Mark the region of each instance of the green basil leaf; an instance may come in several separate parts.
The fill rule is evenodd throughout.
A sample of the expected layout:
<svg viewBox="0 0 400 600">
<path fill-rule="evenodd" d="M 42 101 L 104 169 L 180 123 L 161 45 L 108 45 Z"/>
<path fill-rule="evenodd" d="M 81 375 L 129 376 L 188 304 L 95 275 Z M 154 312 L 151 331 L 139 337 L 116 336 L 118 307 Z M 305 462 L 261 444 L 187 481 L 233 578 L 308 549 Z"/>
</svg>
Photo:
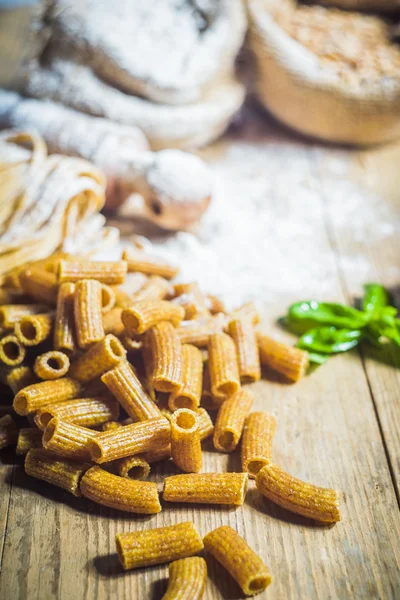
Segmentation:
<svg viewBox="0 0 400 600">
<path fill-rule="evenodd" d="M 369 283 L 364 285 L 364 297 L 362 303 L 362 307 L 363 311 L 370 313 L 375 312 L 376 310 L 389 305 L 390 301 L 389 295 L 386 289 L 382 285 L 374 283 Z"/>
<path fill-rule="evenodd" d="M 300 322 L 304 321 L 308 328 L 320 325 L 326 325 L 354 330 L 364 327 L 369 321 L 371 317 L 370 314 L 365 313 L 352 307 L 334 303 L 325 303 L 314 300 L 297 302 L 289 307 L 288 316 L 291 322 Z"/>
<path fill-rule="evenodd" d="M 362 336 L 362 331 L 350 329 L 338 329 L 332 326 L 330 327 L 318 327 L 304 334 L 299 340 L 297 344 L 299 348 L 319 353 L 332 354 L 347 351 L 357 346 Z"/>
</svg>

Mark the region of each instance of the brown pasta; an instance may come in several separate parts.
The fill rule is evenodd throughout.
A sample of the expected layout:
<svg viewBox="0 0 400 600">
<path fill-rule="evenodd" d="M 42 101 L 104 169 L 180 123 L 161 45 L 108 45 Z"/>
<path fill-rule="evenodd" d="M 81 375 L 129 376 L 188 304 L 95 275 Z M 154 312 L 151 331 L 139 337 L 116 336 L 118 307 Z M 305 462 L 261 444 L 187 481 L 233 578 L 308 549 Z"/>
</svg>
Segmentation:
<svg viewBox="0 0 400 600">
<path fill-rule="evenodd" d="M 275 464 L 271 462 L 262 468 L 256 476 L 256 485 L 261 494 L 276 504 L 287 510 L 315 520 L 327 523 L 333 523 L 340 520 L 339 498 L 339 494 L 336 490 L 318 487 L 295 478 Z"/>
<path fill-rule="evenodd" d="M 189 294 L 193 297 L 195 302 L 197 306 L 197 312 L 200 317 L 205 317 L 210 316 L 210 312 L 207 307 L 206 298 L 201 291 L 197 282 L 192 282 L 188 283 L 179 283 L 174 285 L 174 290 L 175 296 L 180 296 L 184 294 Z"/>
<path fill-rule="evenodd" d="M 125 570 L 160 564 L 191 556 L 200 552 L 204 547 L 203 542 L 192 522 L 184 522 L 179 524 L 153 529 L 117 534 L 116 539 L 117 552 L 122 566 Z"/>
<path fill-rule="evenodd" d="M 207 552 L 211 554 L 230 574 L 234 578 L 241 588 L 244 594 L 250 596 L 256 595 L 265 590 L 272 581 L 272 577 L 267 567 L 256 553 L 252 550 L 241 536 L 232 528 L 228 526 L 222 526 L 209 533 L 204 538 L 204 546 Z"/>
<path fill-rule="evenodd" d="M 211 386 L 211 392 L 214 399 L 222 401 L 227 397 L 236 393 L 240 387 L 240 380 L 235 345 L 233 341 L 227 334 L 221 333 L 214 333 L 209 338 L 208 348 L 209 354 L 209 367 Z"/>
<path fill-rule="evenodd" d="M 262 333 L 258 333 L 257 338 L 261 363 L 285 376 L 287 378 L 295 382 L 299 380 L 305 373 L 309 364 L 309 356 L 306 351 L 278 342 Z"/>
<path fill-rule="evenodd" d="M 79 426 L 67 421 L 63 421 L 55 417 L 48 422 L 42 438 L 42 443 L 44 448 L 62 456 L 76 460 L 90 460 L 90 455 L 87 448 L 89 440 L 99 434 L 97 432 L 87 428 Z"/>
<path fill-rule="evenodd" d="M 11 415 L 8 414 L 0 418 L 0 449 L 7 447 L 7 446 L 16 444 L 18 436 L 18 430 L 16 425 Z"/>
<path fill-rule="evenodd" d="M 247 490 L 248 477 L 247 473 L 198 473 L 194 474 L 175 475 L 166 478 L 164 484 L 163 499 L 170 502 L 199 503 L 225 505 L 234 505 L 239 506 L 243 504 Z"/>
<path fill-rule="evenodd" d="M 34 301 L 43 302 L 46 304 L 55 305 L 57 300 L 57 295 L 58 289 L 57 278 L 55 274 L 44 270 L 38 267 L 32 267 L 23 271 L 19 278 L 22 290 L 31 297 Z"/>
<path fill-rule="evenodd" d="M 62 458 L 52 453 L 40 448 L 33 448 L 28 451 L 25 460 L 25 471 L 28 475 L 47 482 L 63 489 L 78 497 L 82 495 L 79 486 L 81 478 L 90 466 L 90 464 Z"/>
<path fill-rule="evenodd" d="M 124 333 L 125 328 L 121 318 L 122 310 L 124 310 L 120 307 L 114 307 L 105 314 L 103 314 L 103 328 L 106 335 L 110 333 L 118 337 Z"/>
<path fill-rule="evenodd" d="M 242 470 L 249 473 L 249 478 L 254 478 L 261 469 L 272 460 L 272 443 L 276 428 L 276 421 L 272 414 L 261 412 L 252 412 L 246 419 L 242 437 L 241 452 L 241 458 Z"/>
<path fill-rule="evenodd" d="M 222 326 L 219 321 L 215 321 L 214 319 L 210 319 L 204 322 L 194 321 L 185 322 L 185 324 L 176 329 L 182 344 L 189 344 L 194 345 L 200 348 L 206 348 L 208 345 L 209 339 L 212 334 L 222 331 Z"/>
<path fill-rule="evenodd" d="M 16 323 L 23 317 L 37 314 L 46 312 L 47 308 L 45 305 L 39 304 L 12 304 L 0 306 L 0 328 L 7 330 L 8 329 L 13 329 Z"/>
<path fill-rule="evenodd" d="M 54 350 L 38 356 L 35 361 L 34 366 L 34 371 L 39 379 L 48 380 L 57 379 L 67 374 L 70 366 L 70 362 L 68 356 L 62 352 Z"/>
<path fill-rule="evenodd" d="M 212 421 L 207 411 L 203 408 L 199 408 L 195 410 L 198 420 L 199 434 L 202 441 L 212 435 L 214 431 L 214 426 Z"/>
<path fill-rule="evenodd" d="M 26 354 L 26 349 L 15 335 L 11 334 L 6 336 L 5 336 L 0 339 L 0 361 L 6 365 L 11 367 L 19 365 L 24 361 Z"/>
<path fill-rule="evenodd" d="M 135 455 L 137 456 L 127 457 L 117 460 L 115 466 L 118 474 L 122 477 L 135 480 L 143 480 L 147 478 L 150 473 L 150 465 L 148 461 L 141 455 Z"/>
<path fill-rule="evenodd" d="M 190 557 L 178 560 L 169 564 L 169 578 L 167 590 L 161 600 L 200 600 L 203 596 L 206 584 L 207 576 L 207 566 L 205 560 L 200 557 Z"/>
<path fill-rule="evenodd" d="M 94 427 L 108 422 L 119 417 L 120 409 L 118 402 L 112 398 L 100 397 L 85 397 L 52 404 L 44 407 L 38 410 L 35 416 L 35 423 L 40 429 L 44 430 L 52 418 L 57 417 L 61 420 L 70 422 L 83 427 Z"/>
<path fill-rule="evenodd" d="M 15 395 L 22 389 L 36 382 L 36 378 L 31 368 L 27 366 L 17 366 L 9 371 L 6 376 L 5 382 L 11 389 L 14 395 Z"/>
<path fill-rule="evenodd" d="M 200 350 L 196 347 L 192 345 L 183 345 L 181 349 L 181 359 L 180 382 L 179 387 L 176 391 L 171 393 L 168 403 L 169 408 L 173 411 L 179 408 L 189 408 L 195 411 L 199 406 L 202 392 L 203 366 L 202 356 Z"/>
<path fill-rule="evenodd" d="M 82 390 L 81 386 L 76 380 L 69 378 L 62 378 L 55 381 L 44 381 L 27 386 L 18 392 L 14 399 L 13 405 L 16 412 L 21 415 L 27 415 L 36 411 L 47 404 L 52 404 L 78 397 Z"/>
<path fill-rule="evenodd" d="M 102 284 L 101 289 L 102 311 L 103 315 L 112 309 L 115 305 L 116 300 L 114 291 L 113 291 L 112 287 L 106 284 Z"/>
<path fill-rule="evenodd" d="M 170 290 L 170 286 L 168 282 L 165 278 L 156 275 L 149 277 L 149 278 L 142 288 L 133 294 L 131 303 L 140 301 L 149 300 L 161 300 L 167 297 Z"/>
<path fill-rule="evenodd" d="M 102 320 L 102 313 L 101 284 L 95 280 L 83 280 L 76 283 L 74 299 L 74 310 L 77 341 L 80 348 L 86 349 L 94 343 L 101 341 L 104 337 L 104 332 Z"/>
<path fill-rule="evenodd" d="M 228 329 L 230 335 L 234 341 L 236 346 L 240 379 L 242 383 L 251 383 L 260 380 L 261 376 L 261 371 L 260 360 L 255 330 L 250 317 L 243 317 L 239 319 L 234 319 L 229 322 Z"/>
<path fill-rule="evenodd" d="M 28 428 L 21 428 L 18 433 L 18 437 L 17 441 L 16 452 L 17 455 L 26 455 L 29 450 L 33 448 L 42 448 L 42 431 L 35 427 L 30 427 Z"/>
<path fill-rule="evenodd" d="M 144 514 L 155 514 L 161 511 L 161 506 L 159 501 L 158 488 L 156 483 L 140 481 L 124 478 L 112 474 L 97 466 L 95 466 L 87 470 L 81 481 L 80 486 L 82 494 L 93 501 L 108 507 L 123 511 Z"/>
<path fill-rule="evenodd" d="M 184 311 L 184 320 L 190 320 L 198 318 L 201 314 L 200 308 L 196 301 L 196 300 L 192 294 L 183 294 L 178 296 L 171 300 L 171 303 L 182 307 Z"/>
<path fill-rule="evenodd" d="M 44 313 L 35 315 L 22 317 L 20 321 L 15 324 L 15 334 L 20 342 L 24 345 L 29 347 L 38 345 L 42 342 L 46 340 L 51 336 L 54 323 L 54 313 Z"/>
<path fill-rule="evenodd" d="M 154 387 L 157 391 L 164 392 L 172 392 L 179 388 L 180 383 L 181 361 L 181 344 L 175 329 L 171 323 L 167 322 L 161 322 L 149 330 L 146 334 L 146 339 L 152 359 L 152 363 L 153 367 L 151 380 Z"/>
<path fill-rule="evenodd" d="M 139 380 L 128 362 L 124 361 L 105 373 L 101 379 L 125 410 L 129 417 L 136 421 L 144 421 L 149 419 L 160 418 L 161 414 L 158 407 L 146 394 Z"/>
<path fill-rule="evenodd" d="M 84 280 L 96 280 L 102 283 L 112 285 L 118 285 L 124 282 L 127 272 L 127 263 L 123 260 L 118 262 L 94 261 L 77 260 L 69 259 L 67 260 L 60 260 L 59 264 L 58 275 L 59 283 L 68 282 L 76 282 Z"/>
<path fill-rule="evenodd" d="M 258 310 L 256 306 L 252 301 L 243 305 L 234 311 L 230 315 L 230 320 L 236 319 L 240 319 L 244 318 L 249 317 L 253 325 L 254 326 L 260 323 L 260 315 Z"/>
<path fill-rule="evenodd" d="M 55 349 L 72 354 L 76 349 L 75 330 L 74 305 L 75 283 L 67 282 L 61 284 L 58 289 L 57 304 L 54 326 L 54 345 Z"/>
<path fill-rule="evenodd" d="M 146 275 L 155 275 L 160 276 L 166 279 L 172 279 L 177 276 L 179 270 L 178 268 L 164 263 L 158 262 L 143 254 L 129 252 L 127 249 L 123 253 L 122 258 L 127 261 L 128 271 L 130 273 L 140 272 Z"/>
<path fill-rule="evenodd" d="M 189 473 L 195 473 L 200 471 L 202 467 L 202 455 L 201 442 L 199 428 L 199 419 L 195 412 L 188 409 L 179 409 L 172 414 L 170 422 L 171 424 L 171 453 L 174 463 L 183 471 Z"/>
<path fill-rule="evenodd" d="M 124 360 L 126 356 L 126 352 L 121 343 L 114 335 L 108 334 L 102 340 L 95 344 L 86 352 L 78 358 L 71 364 L 70 371 L 70 375 L 82 383 L 86 383 L 98 377 Z"/>
<path fill-rule="evenodd" d="M 145 452 L 141 455 L 146 462 L 150 465 L 157 462 L 166 460 L 171 458 L 171 447 L 169 442 L 167 445 L 161 446 Z"/>
<path fill-rule="evenodd" d="M 245 420 L 251 408 L 254 398 L 252 393 L 244 389 L 241 389 L 223 403 L 219 410 L 215 426 L 213 440 L 215 448 L 222 452 L 231 452 L 236 449 L 241 437 Z"/>
<path fill-rule="evenodd" d="M 93 461 L 99 464 L 145 452 L 161 447 L 165 447 L 170 442 L 170 425 L 167 419 L 161 418 L 139 422 L 112 430 L 100 433 L 93 439 L 89 442 L 88 447 Z"/>
<path fill-rule="evenodd" d="M 145 301 L 136 302 L 131 306 L 123 310 L 122 315 L 122 320 L 129 335 L 142 334 L 152 327 L 163 321 L 170 321 L 176 328 L 184 317 L 184 309 L 180 306 L 164 300 L 143 300 Z"/>
</svg>

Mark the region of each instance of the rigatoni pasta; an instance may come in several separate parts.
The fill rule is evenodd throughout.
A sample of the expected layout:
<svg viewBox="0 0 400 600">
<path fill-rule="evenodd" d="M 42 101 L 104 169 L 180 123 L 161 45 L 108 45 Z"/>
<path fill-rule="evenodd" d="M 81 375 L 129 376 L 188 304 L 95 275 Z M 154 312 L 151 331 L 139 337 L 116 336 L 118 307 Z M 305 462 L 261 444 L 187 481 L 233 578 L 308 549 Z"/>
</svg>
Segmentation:
<svg viewBox="0 0 400 600">
<path fill-rule="evenodd" d="M 61 284 L 58 289 L 57 304 L 54 325 L 54 349 L 73 354 L 76 348 L 74 312 L 74 301 L 75 287 L 74 283 L 67 282 Z"/>
<path fill-rule="evenodd" d="M 36 378 L 31 368 L 27 366 L 21 366 L 23 365 L 12 368 L 7 374 L 5 380 L 6 384 L 10 387 L 15 396 L 21 389 L 30 385 L 36 382 Z"/>
<path fill-rule="evenodd" d="M 199 407 L 201 398 L 203 375 L 203 362 L 201 353 L 199 349 L 192 345 L 184 344 L 181 349 L 181 360 L 180 381 L 178 389 L 170 394 L 168 403 L 169 407 L 172 411 L 182 408 L 187 408 L 195 410 Z"/>
<path fill-rule="evenodd" d="M 309 364 L 309 356 L 306 351 L 281 343 L 264 334 L 259 332 L 257 338 L 260 355 L 261 363 L 266 366 L 280 373 L 289 379 L 295 382 L 299 380 L 305 373 Z"/>
<path fill-rule="evenodd" d="M 115 461 L 114 465 L 117 472 L 120 476 L 130 479 L 139 480 L 143 480 L 147 478 L 150 473 L 150 465 L 148 461 L 141 455 L 137 455 L 135 456 L 122 458 L 117 461 Z"/>
<path fill-rule="evenodd" d="M 53 453 L 40 448 L 33 448 L 28 451 L 25 460 L 25 471 L 28 475 L 47 482 L 63 489 L 69 492 L 75 496 L 82 496 L 79 485 L 83 474 L 89 469 L 90 464 L 60 457 Z"/>
<path fill-rule="evenodd" d="M 6 365 L 11 367 L 19 365 L 24 361 L 26 354 L 26 349 L 15 335 L 11 334 L 0 338 L 0 361 Z"/>
<path fill-rule="evenodd" d="M 47 271 L 39 267 L 29 267 L 20 274 L 19 279 L 22 290 L 31 297 L 34 301 L 41 302 L 51 305 L 56 305 L 57 297 L 58 286 L 56 274 Z"/>
<path fill-rule="evenodd" d="M 70 375 L 82 383 L 86 383 L 100 376 L 108 370 L 113 368 L 119 363 L 124 360 L 126 356 L 126 352 L 121 343 L 114 335 L 108 334 L 99 342 L 95 344 L 87 351 L 79 357 L 71 364 L 70 371 Z"/>
<path fill-rule="evenodd" d="M 34 364 L 34 372 L 39 379 L 48 380 L 57 379 L 67 374 L 70 366 L 70 362 L 68 356 L 63 352 L 52 350 L 37 357 Z"/>
<path fill-rule="evenodd" d="M 67 421 L 61 421 L 58 417 L 54 417 L 48 423 L 43 434 L 42 441 L 43 447 L 59 455 L 77 460 L 90 460 L 90 455 L 87 447 L 90 439 L 98 434 L 98 432 L 72 423 Z"/>
<path fill-rule="evenodd" d="M 218 412 L 217 419 L 215 424 L 213 440 L 215 449 L 224 452 L 232 452 L 238 445 L 242 433 L 245 420 L 251 408 L 254 398 L 252 393 L 242 388 L 222 404 Z"/>
<path fill-rule="evenodd" d="M 230 321 L 228 326 L 228 330 L 235 343 L 237 352 L 238 363 L 240 379 L 242 383 L 249 383 L 257 381 L 261 378 L 261 371 L 259 354 L 255 330 L 250 316 L 237 319 L 237 318 Z"/>
<path fill-rule="evenodd" d="M 272 460 L 272 443 L 276 428 L 276 421 L 273 415 L 263 412 L 251 412 L 246 420 L 243 431 L 241 447 L 241 458 L 242 470 L 249 473 L 249 478 L 254 478 L 261 469 Z"/>
<path fill-rule="evenodd" d="M 120 413 L 120 407 L 117 401 L 113 398 L 101 397 L 86 397 L 47 405 L 38 410 L 35 416 L 35 422 L 40 429 L 45 430 L 49 422 L 53 417 L 57 417 L 63 421 L 67 421 L 85 427 L 95 427 L 118 418 Z"/>
<path fill-rule="evenodd" d="M 111 286 L 106 284 L 102 284 L 101 289 L 101 297 L 102 313 L 105 314 L 112 309 L 115 305 L 116 299 L 115 294 Z"/>
<path fill-rule="evenodd" d="M 131 306 L 123 310 L 122 315 L 122 320 L 129 335 L 142 334 L 152 327 L 163 321 L 170 321 L 176 328 L 184 318 L 184 310 L 181 306 L 162 300 L 143 300 L 137 301 Z"/>
<path fill-rule="evenodd" d="M 189 473 L 191 472 L 195 473 L 200 471 L 202 467 L 202 455 L 201 442 L 199 428 L 199 419 L 195 412 L 188 409 L 179 409 L 172 414 L 170 419 L 171 427 L 171 453 L 174 463 L 182 470 Z"/>
<path fill-rule="evenodd" d="M 76 282 L 87 279 L 97 280 L 101 283 L 112 285 L 118 285 L 124 282 L 127 271 L 127 263 L 123 260 L 117 262 L 105 261 L 100 261 L 76 260 L 71 258 L 59 261 L 58 278 L 59 283 L 68 282 Z"/>
<path fill-rule="evenodd" d="M 123 253 L 122 257 L 127 263 L 129 273 L 139 272 L 148 275 L 157 275 L 167 279 L 171 279 L 177 276 L 179 269 L 176 267 L 155 260 L 141 253 L 136 253 L 126 250 Z"/>
<path fill-rule="evenodd" d="M 167 322 L 161 322 L 150 329 L 146 334 L 146 344 L 148 344 L 149 352 L 151 354 L 152 368 L 151 380 L 154 387 L 157 391 L 164 392 L 172 392 L 179 388 L 180 383 L 181 361 L 181 344 L 175 329 L 171 323 Z"/>
<path fill-rule="evenodd" d="M 51 337 L 54 321 L 54 313 L 45 313 L 43 314 L 32 315 L 23 317 L 15 324 L 15 334 L 20 342 L 24 345 L 29 347 L 38 345 Z"/>
<path fill-rule="evenodd" d="M 16 412 L 21 415 L 27 415 L 36 411 L 40 408 L 46 405 L 63 401 L 78 397 L 81 392 L 82 388 L 79 382 L 69 377 L 65 377 L 57 380 L 44 381 L 27 386 L 18 392 L 14 399 L 13 405 Z"/>
<path fill-rule="evenodd" d="M 177 560 L 169 564 L 169 578 L 167 590 L 161 600 L 201 600 L 204 592 L 207 578 L 207 566 L 205 560 L 200 557 L 190 557 Z"/>
<path fill-rule="evenodd" d="M 209 338 L 208 346 L 209 358 L 209 367 L 211 386 L 211 391 L 213 398 L 222 401 L 238 391 L 240 387 L 240 380 L 235 345 L 233 341 L 227 334 L 221 333 L 213 333 Z"/>
<path fill-rule="evenodd" d="M 104 331 L 102 319 L 102 291 L 101 284 L 96 280 L 85 279 L 78 282 L 75 287 L 74 304 L 74 309 L 76 332 L 77 340 L 79 347 L 85 349 L 104 338 Z"/>
<path fill-rule="evenodd" d="M 234 505 L 239 506 L 243 504 L 247 489 L 248 476 L 247 473 L 196 473 L 192 474 L 184 474 L 167 477 L 164 482 L 163 499 L 170 502 L 197 503 L 229 505 Z"/>
<path fill-rule="evenodd" d="M 138 301 L 163 299 L 168 296 L 170 289 L 170 285 L 166 279 L 157 275 L 149 277 L 145 284 L 142 287 L 142 288 L 133 294 L 131 304 Z"/>
<path fill-rule="evenodd" d="M 28 428 L 21 428 L 18 433 L 18 437 L 17 441 L 16 452 L 17 455 L 26 455 L 28 451 L 32 448 L 42 448 L 42 431 L 36 427 L 30 427 Z"/>
<path fill-rule="evenodd" d="M 43 304 L 10 304 L 6 305 L 0 306 L 0 328 L 5 329 L 3 330 L 13 329 L 15 325 L 22 317 L 34 315 L 40 313 L 44 313 L 49 309 Z"/>
<path fill-rule="evenodd" d="M 110 333 L 118 337 L 124 333 L 125 328 L 121 318 L 123 308 L 119 307 L 115 307 L 104 314 L 102 319 L 104 332 L 106 335 Z"/>
</svg>

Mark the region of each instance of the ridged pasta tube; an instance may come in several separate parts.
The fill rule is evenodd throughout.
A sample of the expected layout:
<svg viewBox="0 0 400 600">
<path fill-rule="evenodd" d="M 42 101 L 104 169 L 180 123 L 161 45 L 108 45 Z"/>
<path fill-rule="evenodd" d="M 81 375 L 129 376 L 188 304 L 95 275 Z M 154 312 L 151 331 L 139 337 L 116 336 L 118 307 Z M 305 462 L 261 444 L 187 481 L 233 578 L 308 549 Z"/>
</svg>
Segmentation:
<svg viewBox="0 0 400 600">
<path fill-rule="evenodd" d="M 74 310 L 74 301 L 75 287 L 74 283 L 68 282 L 60 284 L 58 291 L 56 312 L 54 326 L 54 349 L 73 354 L 76 348 Z"/>
<path fill-rule="evenodd" d="M 151 380 L 155 389 L 161 392 L 172 392 L 179 388 L 181 367 L 181 344 L 175 329 L 171 323 L 167 322 L 161 322 L 150 329 L 146 334 L 146 343 L 148 346 L 153 368 Z"/>
<path fill-rule="evenodd" d="M 184 309 L 180 306 L 164 300 L 145 300 L 137 302 L 122 311 L 122 320 L 129 335 L 142 334 L 152 327 L 163 321 L 170 321 L 176 328 L 184 318 Z"/>
<path fill-rule="evenodd" d="M 201 442 L 199 428 L 199 419 L 195 412 L 188 409 L 179 409 L 172 414 L 170 419 L 171 425 L 171 452 L 174 463 L 182 470 L 189 473 L 191 472 L 195 473 L 200 471 L 202 467 L 202 455 Z"/>
<path fill-rule="evenodd" d="M 229 505 L 234 505 L 239 506 L 243 504 L 247 489 L 248 477 L 247 473 L 198 473 L 194 474 L 184 474 L 167 477 L 164 482 L 163 499 L 170 502 L 197 503 Z"/>
<path fill-rule="evenodd" d="M 35 422 L 40 429 L 44 430 L 49 422 L 53 417 L 57 417 L 63 421 L 67 421 L 85 427 L 94 427 L 102 424 L 119 417 L 120 407 L 117 401 L 112 398 L 100 397 L 85 397 L 53 404 L 45 406 L 37 411 L 35 418 Z"/>
<path fill-rule="evenodd" d="M 200 557 L 189 557 L 183 559 L 177 560 L 169 564 L 169 578 L 167 590 L 161 600 L 200 600 L 203 596 L 207 578 L 207 566 L 205 560 Z"/>
<path fill-rule="evenodd" d="M 261 371 L 259 354 L 255 330 L 250 317 L 243 317 L 239 319 L 234 319 L 229 322 L 228 329 L 230 335 L 233 339 L 235 343 L 237 352 L 239 372 L 240 378 L 242 383 L 249 383 L 257 381 L 261 378 Z"/>
<path fill-rule="evenodd" d="M 203 376 L 203 362 L 201 353 L 199 349 L 192 345 L 186 344 L 181 347 L 181 361 L 180 382 L 179 387 L 176 391 L 171 393 L 169 398 L 168 405 L 172 411 L 182 408 L 188 408 L 195 411 L 199 406 L 201 397 Z"/>
<path fill-rule="evenodd" d="M 222 404 L 218 412 L 214 430 L 213 442 L 216 449 L 222 452 L 232 452 L 238 446 L 243 429 L 245 420 L 251 408 L 254 398 L 252 393 L 245 389 L 241 389 Z"/>
<path fill-rule="evenodd" d="M 70 375 L 82 383 L 86 383 L 108 371 L 125 359 L 126 355 L 126 351 L 119 340 L 111 334 L 108 334 L 100 341 L 95 344 L 88 350 L 71 364 L 70 371 Z"/>
<path fill-rule="evenodd" d="M 13 406 L 15 411 L 21 415 L 27 415 L 36 411 L 48 404 L 52 404 L 78 397 L 82 389 L 80 383 L 73 379 L 65 377 L 57 380 L 44 381 L 27 386 L 18 392 L 14 399 Z"/>
<path fill-rule="evenodd" d="M 101 283 L 112 285 L 118 285 L 124 282 L 127 271 L 127 263 L 123 260 L 118 262 L 106 261 L 95 261 L 66 259 L 59 262 L 58 277 L 59 283 L 68 282 L 76 282 L 87 279 L 97 280 Z"/>
<path fill-rule="evenodd" d="M 276 421 L 273 415 L 263 412 L 251 412 L 246 420 L 243 431 L 241 446 L 241 458 L 242 470 L 249 473 L 249 478 L 254 478 L 261 469 L 272 460 L 272 443 L 276 428 Z"/>
<path fill-rule="evenodd" d="M 280 373 L 289 379 L 295 382 L 304 376 L 309 364 L 309 356 L 306 351 L 281 343 L 259 332 L 257 338 L 260 355 L 261 363 L 274 370 Z"/>
<path fill-rule="evenodd" d="M 104 338 L 104 331 L 102 319 L 102 291 L 101 284 L 95 280 L 86 279 L 78 282 L 75 287 L 74 304 L 75 325 L 77 340 L 79 347 L 85 349 Z"/>
<path fill-rule="evenodd" d="M 211 391 L 213 398 L 223 400 L 237 392 L 240 387 L 240 380 L 235 345 L 232 339 L 227 334 L 221 333 L 214 333 L 209 338 L 208 346 L 209 356 L 209 367 L 211 386 Z"/>
<path fill-rule="evenodd" d="M 34 366 L 34 371 L 38 378 L 44 380 L 51 380 L 60 378 L 67 374 L 70 366 L 70 362 L 68 356 L 64 353 L 59 351 L 53 350 L 38 356 L 35 361 Z"/>
<path fill-rule="evenodd" d="M 90 464 L 62 458 L 52 453 L 40 448 L 33 448 L 28 451 L 25 460 L 25 471 L 28 475 L 47 482 L 63 489 L 78 497 L 82 495 L 79 487 L 80 481 L 83 475 L 90 466 Z"/>
</svg>

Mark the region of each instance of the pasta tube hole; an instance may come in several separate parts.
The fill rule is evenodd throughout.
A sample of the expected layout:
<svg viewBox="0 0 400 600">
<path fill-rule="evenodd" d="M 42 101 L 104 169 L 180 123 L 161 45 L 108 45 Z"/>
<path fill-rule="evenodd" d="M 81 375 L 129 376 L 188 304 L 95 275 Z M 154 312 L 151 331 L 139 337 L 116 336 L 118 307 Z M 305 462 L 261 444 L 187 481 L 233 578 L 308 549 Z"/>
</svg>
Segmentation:
<svg viewBox="0 0 400 600">
<path fill-rule="evenodd" d="M 107 341 L 109 350 L 113 355 L 114 357 L 119 358 L 124 357 L 125 355 L 125 351 L 122 345 L 118 340 L 117 338 L 109 338 Z"/>
<path fill-rule="evenodd" d="M 147 471 L 144 466 L 140 465 L 137 465 L 133 466 L 129 469 L 127 474 L 130 479 L 141 480 L 146 479 L 147 475 L 148 475 Z"/>
<path fill-rule="evenodd" d="M 114 307 L 115 301 L 115 295 L 112 289 L 108 286 L 104 284 L 102 284 L 101 291 L 101 296 L 102 308 L 105 313 L 107 311 Z"/>
<path fill-rule="evenodd" d="M 32 322 L 28 320 L 24 320 L 20 322 L 20 330 L 21 334 L 26 340 L 30 341 L 34 341 L 37 337 L 38 333 L 37 326 Z"/>
<path fill-rule="evenodd" d="M 251 579 L 248 584 L 248 592 L 253 595 L 260 593 L 265 590 L 268 585 L 269 585 L 271 580 L 269 577 L 263 576 L 256 576 Z"/>
<path fill-rule="evenodd" d="M 57 357 L 52 357 L 47 360 L 47 364 L 50 369 L 55 370 L 61 370 L 64 365 L 64 364 L 61 358 Z"/>
<path fill-rule="evenodd" d="M 248 472 L 252 475 L 257 475 L 260 470 L 264 467 L 265 467 L 268 461 L 264 460 L 250 460 L 247 466 Z"/>
<path fill-rule="evenodd" d="M 53 415 L 49 412 L 44 412 L 39 415 L 39 413 L 35 418 L 35 420 L 40 429 L 44 431 L 47 427 L 47 426 L 53 417 Z"/>
<path fill-rule="evenodd" d="M 196 415 L 186 411 L 182 411 L 179 415 L 176 416 L 176 425 L 180 428 L 187 431 L 192 429 L 196 427 L 197 424 Z"/>
<path fill-rule="evenodd" d="M 220 447 L 224 448 L 227 451 L 234 448 L 236 444 L 235 443 L 235 437 L 232 431 L 226 431 L 220 435 L 218 439 Z"/>
<path fill-rule="evenodd" d="M 56 423 L 57 423 L 56 419 L 52 418 L 48 423 L 44 432 L 42 440 L 44 445 L 49 442 L 52 438 L 55 432 L 56 428 Z"/>
<path fill-rule="evenodd" d="M 95 461 L 101 459 L 103 454 L 101 449 L 96 443 L 94 440 L 91 440 L 92 443 L 90 445 L 90 453 L 93 461 L 94 460 Z"/>
<path fill-rule="evenodd" d="M 178 396 L 174 398 L 173 402 L 174 410 L 184 408 L 192 410 L 196 410 L 196 405 L 194 401 L 191 398 L 183 396 Z"/>
<path fill-rule="evenodd" d="M 3 350 L 4 354 L 9 360 L 14 361 L 20 358 L 21 350 L 20 346 L 17 343 L 12 341 L 7 341 L 3 346 Z"/>
<path fill-rule="evenodd" d="M 238 386 L 236 382 L 231 382 L 229 381 L 218 386 L 218 393 L 223 395 L 226 396 L 230 396 L 237 392 L 238 390 Z"/>
</svg>

